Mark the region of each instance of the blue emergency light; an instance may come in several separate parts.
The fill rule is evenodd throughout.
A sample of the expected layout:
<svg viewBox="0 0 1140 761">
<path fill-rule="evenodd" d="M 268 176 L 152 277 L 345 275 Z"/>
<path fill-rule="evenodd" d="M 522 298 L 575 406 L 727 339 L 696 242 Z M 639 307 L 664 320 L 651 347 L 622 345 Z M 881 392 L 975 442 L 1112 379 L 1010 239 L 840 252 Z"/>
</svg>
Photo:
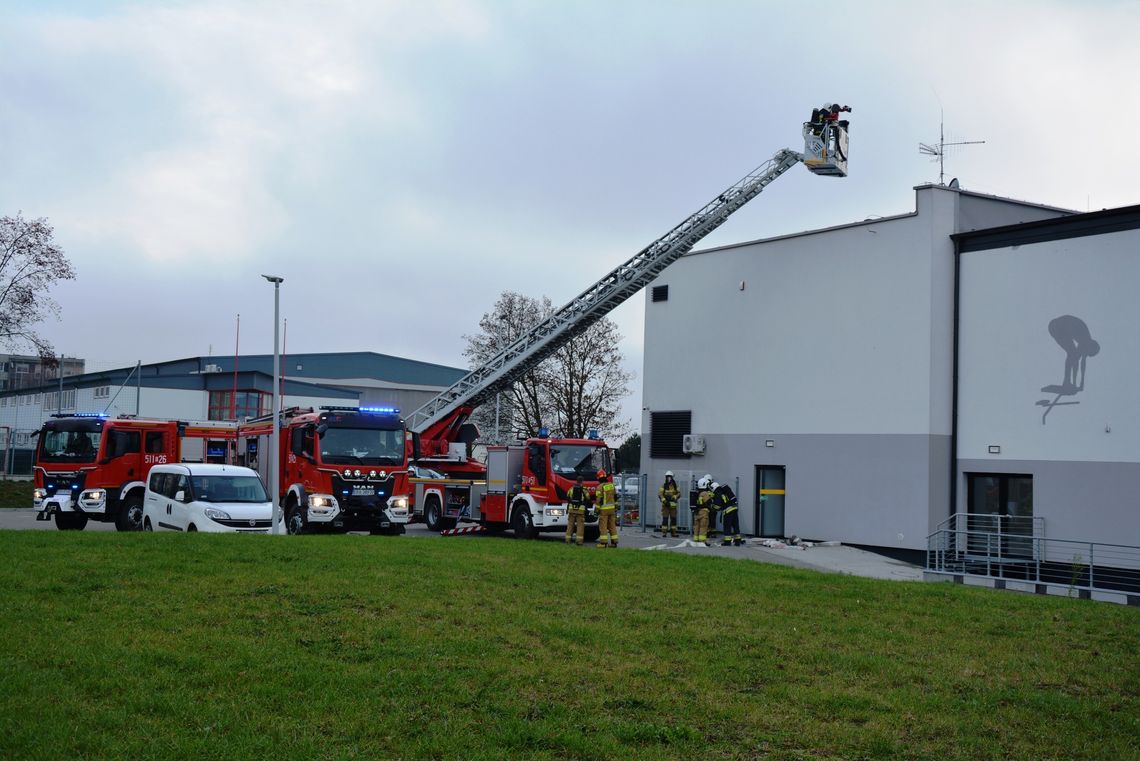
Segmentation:
<svg viewBox="0 0 1140 761">
<path fill-rule="evenodd" d="M 95 418 L 105 418 L 108 416 L 102 412 L 77 412 L 70 416 L 74 417 Z"/>
<path fill-rule="evenodd" d="M 543 438 L 549 437 L 550 433 L 549 428 L 545 427 L 541 427 L 538 431 L 538 437 Z"/>
<path fill-rule="evenodd" d="M 587 438 L 592 440 L 596 440 L 600 439 L 599 433 L 597 429 L 590 429 L 587 433 Z"/>
<path fill-rule="evenodd" d="M 396 414 L 400 411 L 398 408 L 390 407 L 361 407 L 357 409 L 361 412 L 377 414 Z"/>
</svg>

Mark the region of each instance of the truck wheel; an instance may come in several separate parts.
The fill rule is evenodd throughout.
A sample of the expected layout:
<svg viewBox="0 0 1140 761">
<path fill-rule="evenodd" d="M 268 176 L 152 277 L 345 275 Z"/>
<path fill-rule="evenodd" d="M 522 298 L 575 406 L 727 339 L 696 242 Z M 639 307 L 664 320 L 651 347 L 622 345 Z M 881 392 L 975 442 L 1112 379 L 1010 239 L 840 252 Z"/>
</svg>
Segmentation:
<svg viewBox="0 0 1140 761">
<path fill-rule="evenodd" d="M 439 499 L 434 495 L 430 495 L 425 502 L 424 514 L 425 524 L 430 531 L 436 532 L 440 531 L 443 527 L 442 511 Z"/>
<path fill-rule="evenodd" d="M 83 530 L 88 522 L 87 516 L 83 514 L 75 512 L 55 512 L 55 522 L 58 530 Z"/>
<path fill-rule="evenodd" d="M 306 533 L 307 526 L 305 520 L 304 514 L 297 502 L 291 499 L 287 504 L 286 511 L 286 530 L 288 534 L 295 535 Z"/>
<path fill-rule="evenodd" d="M 122 532 L 143 530 L 143 510 L 141 497 L 137 492 L 130 494 L 120 508 L 120 512 L 115 521 L 116 530 Z"/>
<path fill-rule="evenodd" d="M 511 526 L 514 534 L 516 538 L 529 539 L 533 539 L 537 534 L 534 527 L 530 510 L 526 503 L 520 502 L 515 505 L 512 515 Z"/>
</svg>

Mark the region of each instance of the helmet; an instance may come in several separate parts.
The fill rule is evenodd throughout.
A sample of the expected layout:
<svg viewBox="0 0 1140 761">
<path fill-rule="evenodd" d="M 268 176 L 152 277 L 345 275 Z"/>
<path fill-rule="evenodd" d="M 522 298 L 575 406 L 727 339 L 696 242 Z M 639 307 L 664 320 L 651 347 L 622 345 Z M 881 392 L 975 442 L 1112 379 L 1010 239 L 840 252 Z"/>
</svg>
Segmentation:
<svg viewBox="0 0 1140 761">
<path fill-rule="evenodd" d="M 714 490 L 718 489 L 721 485 L 719 483 L 714 481 L 713 483 L 712 481 L 710 488 Z"/>
<path fill-rule="evenodd" d="M 713 478 L 710 474 L 707 473 L 703 476 L 703 480 L 708 484 L 712 482 Z"/>
<path fill-rule="evenodd" d="M 703 477 L 697 481 L 697 485 L 698 489 L 704 490 L 708 488 L 709 481 L 707 477 Z"/>
<path fill-rule="evenodd" d="M 671 470 L 667 470 L 664 475 L 666 476 L 664 477 L 671 478 L 675 476 Z"/>
<path fill-rule="evenodd" d="M 603 469 L 599 469 L 596 475 L 598 479 L 604 479 L 608 476 L 607 475 L 606 471 Z"/>
</svg>

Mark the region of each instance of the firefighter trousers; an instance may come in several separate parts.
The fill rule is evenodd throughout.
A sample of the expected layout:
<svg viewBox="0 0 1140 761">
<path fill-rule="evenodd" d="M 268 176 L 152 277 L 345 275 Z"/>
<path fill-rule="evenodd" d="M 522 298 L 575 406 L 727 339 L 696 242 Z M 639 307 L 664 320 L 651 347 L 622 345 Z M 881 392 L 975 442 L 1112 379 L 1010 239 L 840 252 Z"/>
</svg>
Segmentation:
<svg viewBox="0 0 1140 761">
<path fill-rule="evenodd" d="M 567 543 L 574 541 L 580 546 L 584 543 L 585 517 L 585 511 L 571 508 L 568 513 L 568 521 L 565 539 Z"/>
<path fill-rule="evenodd" d="M 742 540 L 739 529 L 739 515 L 737 507 L 727 508 L 724 514 L 723 524 L 724 530 L 723 538 L 725 543 Z"/>
<path fill-rule="evenodd" d="M 693 539 L 699 542 L 703 542 L 707 540 L 707 535 L 709 520 L 709 510 L 706 508 L 699 508 L 694 512 L 693 521 Z"/>
<path fill-rule="evenodd" d="M 677 507 L 675 503 L 669 506 L 663 505 L 661 509 L 662 516 L 661 521 L 660 530 L 663 535 L 671 532 L 672 536 L 677 536 Z"/>
<path fill-rule="evenodd" d="M 600 547 L 605 547 L 609 543 L 616 547 L 618 543 L 618 533 L 615 508 L 602 508 L 598 510 L 598 517 L 599 533 L 597 544 Z"/>
</svg>

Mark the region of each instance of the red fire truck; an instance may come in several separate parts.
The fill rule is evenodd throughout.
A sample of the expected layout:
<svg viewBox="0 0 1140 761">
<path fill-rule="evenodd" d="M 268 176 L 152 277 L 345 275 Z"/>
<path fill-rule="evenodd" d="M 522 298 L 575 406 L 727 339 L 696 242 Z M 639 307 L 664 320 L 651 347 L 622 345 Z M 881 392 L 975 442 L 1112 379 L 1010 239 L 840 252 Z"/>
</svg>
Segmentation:
<svg viewBox="0 0 1140 761">
<path fill-rule="evenodd" d="M 295 407 L 282 411 L 279 502 L 283 508 L 287 533 L 366 531 L 373 533 L 403 533 L 409 516 L 408 457 L 410 447 L 398 409 L 386 407 L 322 407 L 318 410 Z M 272 414 L 241 424 L 238 435 L 250 460 L 265 478 L 269 460 L 257 457 L 258 452 L 269 452 L 272 429 Z"/>
<path fill-rule="evenodd" d="M 522 446 L 489 446 L 485 475 L 477 480 L 450 478 L 410 478 L 414 491 L 414 511 L 431 530 L 451 529 L 460 518 L 475 521 L 492 530 L 511 528 L 515 535 L 524 538 L 532 538 L 542 531 L 565 531 L 567 524 L 566 496 L 578 476 L 582 476 L 584 486 L 591 490 L 598 485 L 598 471 L 612 472 L 610 448 L 595 433 L 585 439 L 551 437 L 541 430 L 542 436 L 526 440 Z M 589 540 L 596 538 L 597 515 L 591 507 L 586 519 Z"/>
<path fill-rule="evenodd" d="M 178 462 L 182 460 L 184 438 L 207 440 L 204 459 L 225 462 L 236 430 L 235 424 L 222 421 L 192 422 L 137 418 L 126 416 L 111 418 L 98 414 L 54 415 L 39 431 L 35 453 L 33 502 L 38 521 L 54 518 L 59 530 L 82 530 L 89 520 L 114 523 L 118 531 L 133 531 L 142 529 L 142 501 L 146 480 L 152 465 Z"/>
</svg>

